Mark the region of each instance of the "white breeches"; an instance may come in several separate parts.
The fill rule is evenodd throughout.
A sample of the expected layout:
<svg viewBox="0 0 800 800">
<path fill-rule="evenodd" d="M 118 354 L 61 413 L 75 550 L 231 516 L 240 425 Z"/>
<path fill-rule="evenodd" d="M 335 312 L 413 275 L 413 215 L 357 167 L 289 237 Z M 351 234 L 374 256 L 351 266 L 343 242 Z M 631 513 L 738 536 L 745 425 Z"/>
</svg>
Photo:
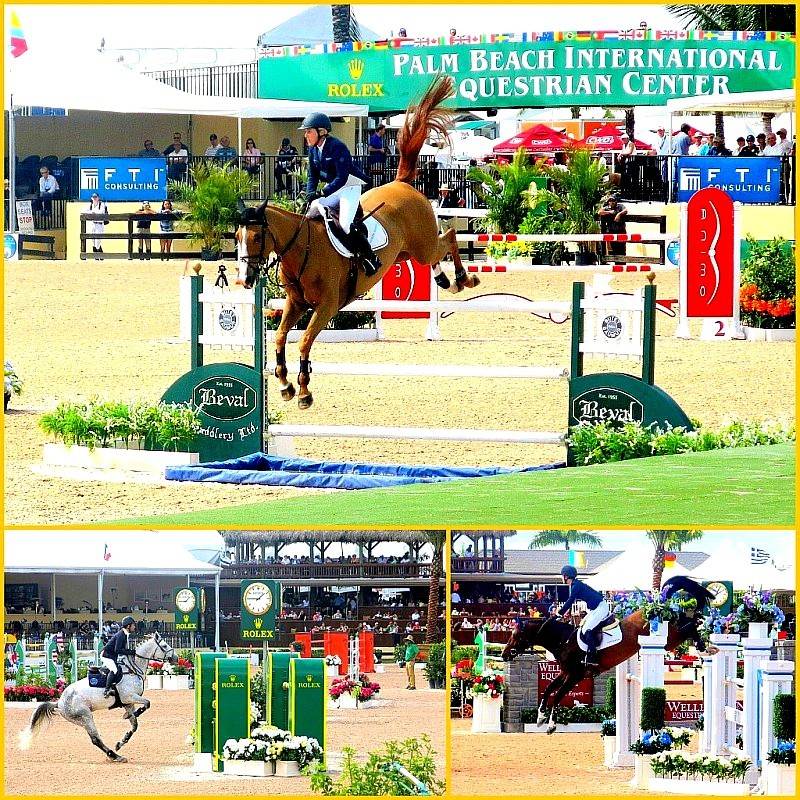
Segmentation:
<svg viewBox="0 0 800 800">
<path fill-rule="evenodd" d="M 350 185 L 346 185 L 329 196 L 319 198 L 312 202 L 306 214 L 309 219 L 324 215 L 324 208 L 338 208 L 340 225 L 344 231 L 349 232 L 358 208 L 361 192 L 361 183 Z"/>
<path fill-rule="evenodd" d="M 603 600 L 595 609 L 588 612 L 581 625 L 581 630 L 585 631 L 593 628 L 609 615 L 610 609 L 607 601 Z"/>
<path fill-rule="evenodd" d="M 89 228 L 89 233 L 94 234 L 102 234 L 106 228 L 102 222 L 99 223 L 95 222 L 89 222 L 88 226 Z M 102 246 L 102 240 L 100 239 L 96 238 L 92 240 L 92 247 L 98 248 Z"/>
<path fill-rule="evenodd" d="M 121 667 L 117 664 L 111 659 L 101 656 L 101 663 L 111 671 L 112 673 L 116 673 L 120 671 Z"/>
</svg>

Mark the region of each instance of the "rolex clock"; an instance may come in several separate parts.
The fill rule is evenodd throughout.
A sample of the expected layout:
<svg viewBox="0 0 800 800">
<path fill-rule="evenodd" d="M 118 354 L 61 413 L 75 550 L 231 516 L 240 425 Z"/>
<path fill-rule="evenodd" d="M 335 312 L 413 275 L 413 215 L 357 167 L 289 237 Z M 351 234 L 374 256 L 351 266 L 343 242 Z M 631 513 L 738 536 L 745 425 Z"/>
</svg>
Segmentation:
<svg viewBox="0 0 800 800">
<path fill-rule="evenodd" d="M 184 588 L 177 591 L 175 598 L 175 604 L 178 610 L 185 613 L 188 613 L 194 610 L 197 604 L 195 595 L 192 589 L 188 588 Z"/>
<path fill-rule="evenodd" d="M 732 611 L 733 589 L 732 581 L 714 581 L 704 582 L 703 585 L 713 596 L 709 602 L 711 606 L 723 615 L 727 615 Z"/>
<path fill-rule="evenodd" d="M 199 598 L 202 590 L 197 587 L 183 587 L 175 588 L 173 595 L 175 607 L 175 631 L 189 631 L 194 632 L 200 630 L 200 605 Z"/>
<path fill-rule="evenodd" d="M 262 579 L 242 581 L 240 590 L 241 612 L 241 637 L 246 640 L 270 640 L 275 638 L 276 617 L 280 610 L 281 600 L 281 586 L 277 581 Z"/>
</svg>

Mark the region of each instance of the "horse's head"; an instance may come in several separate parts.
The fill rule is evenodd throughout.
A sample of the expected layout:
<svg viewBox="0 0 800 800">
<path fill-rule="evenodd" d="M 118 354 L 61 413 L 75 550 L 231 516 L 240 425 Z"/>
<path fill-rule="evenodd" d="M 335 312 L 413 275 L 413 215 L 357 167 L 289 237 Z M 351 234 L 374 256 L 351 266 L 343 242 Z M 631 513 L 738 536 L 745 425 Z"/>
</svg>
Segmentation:
<svg viewBox="0 0 800 800">
<path fill-rule="evenodd" d="M 532 620 L 518 619 L 512 633 L 512 635 L 502 652 L 501 656 L 504 662 L 511 661 L 515 658 L 533 647 L 536 634 L 540 626 L 535 624 Z"/>
<path fill-rule="evenodd" d="M 259 208 L 246 207 L 240 199 L 239 204 L 239 226 L 235 235 L 237 247 L 238 277 L 237 282 L 244 284 L 245 288 L 252 288 L 260 276 L 262 268 L 266 262 L 267 249 L 266 236 L 267 232 L 266 217 L 267 200 Z"/>
<path fill-rule="evenodd" d="M 143 642 L 144 647 L 148 652 L 142 655 L 146 655 L 149 660 L 166 661 L 172 664 L 176 664 L 178 660 L 177 654 L 174 648 L 156 631 Z"/>
</svg>

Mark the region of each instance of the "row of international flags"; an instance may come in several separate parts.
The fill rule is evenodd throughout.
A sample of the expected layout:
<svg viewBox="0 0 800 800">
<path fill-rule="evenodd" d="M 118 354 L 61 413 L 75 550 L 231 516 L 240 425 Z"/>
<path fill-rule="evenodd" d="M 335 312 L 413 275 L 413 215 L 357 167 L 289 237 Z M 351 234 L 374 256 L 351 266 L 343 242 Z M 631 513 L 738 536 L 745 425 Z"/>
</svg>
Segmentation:
<svg viewBox="0 0 800 800">
<path fill-rule="evenodd" d="M 767 31 L 714 31 L 692 30 L 660 30 L 636 28 L 624 30 L 589 31 L 526 32 L 413 37 L 401 38 L 397 37 L 374 41 L 364 41 L 307 45 L 261 47 L 258 51 L 259 57 L 276 57 L 374 50 L 389 50 L 410 47 L 424 47 L 508 43 L 611 41 L 794 41 L 794 33 Z"/>
</svg>

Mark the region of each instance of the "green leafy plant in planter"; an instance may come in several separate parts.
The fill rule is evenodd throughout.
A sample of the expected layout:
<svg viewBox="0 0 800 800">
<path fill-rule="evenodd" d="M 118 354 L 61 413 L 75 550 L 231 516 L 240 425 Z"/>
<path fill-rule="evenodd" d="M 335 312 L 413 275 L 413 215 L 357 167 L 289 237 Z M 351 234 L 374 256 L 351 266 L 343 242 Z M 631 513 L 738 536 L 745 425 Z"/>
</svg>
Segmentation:
<svg viewBox="0 0 800 800">
<path fill-rule="evenodd" d="M 170 181 L 168 187 L 175 200 L 186 205 L 188 213 L 180 221 L 188 227 L 191 239 L 201 243 L 201 260 L 217 260 L 221 254 L 223 236 L 234 229 L 238 222 L 239 214 L 238 204 L 241 198 L 248 195 L 258 187 L 257 179 L 245 171 L 237 168 L 231 168 L 211 162 L 201 162 L 190 170 L 190 182 Z"/>
<path fill-rule="evenodd" d="M 796 326 L 796 283 L 794 250 L 791 244 L 779 237 L 763 243 L 748 236 L 747 243 L 749 250 L 742 266 L 740 295 L 741 323 L 750 327 L 772 329 L 790 329 Z"/>
<path fill-rule="evenodd" d="M 443 643 L 434 643 L 430 645 L 428 656 L 428 660 L 423 670 L 431 688 L 439 689 L 444 687 L 445 677 L 445 669 L 446 645 Z"/>
<path fill-rule="evenodd" d="M 789 694 L 777 694 L 773 700 L 773 706 L 774 714 L 772 724 L 772 732 L 778 741 L 777 746 L 768 752 L 767 760 L 772 763 L 791 765 L 796 763 L 796 716 L 795 695 Z"/>
<path fill-rule="evenodd" d="M 517 233 L 528 211 L 524 194 L 538 178 L 542 182 L 545 176 L 540 165 L 532 164 L 523 149 L 518 149 L 510 163 L 491 164 L 484 167 L 471 167 L 466 174 L 466 181 L 474 182 L 476 195 L 487 204 L 487 216 L 476 223 L 484 230 L 502 233 Z"/>
<path fill-rule="evenodd" d="M 564 218 L 564 233 L 575 234 L 591 234 L 599 232 L 598 213 L 603 200 L 610 187 L 608 170 L 604 162 L 593 157 L 588 150 L 581 148 L 569 149 L 569 157 L 566 169 L 546 168 L 546 173 L 552 183 L 552 194 L 559 200 L 553 206 Z M 579 258 L 576 258 L 576 264 L 582 263 L 586 264 L 593 263 L 596 249 L 593 243 L 577 243 Z"/>
</svg>

